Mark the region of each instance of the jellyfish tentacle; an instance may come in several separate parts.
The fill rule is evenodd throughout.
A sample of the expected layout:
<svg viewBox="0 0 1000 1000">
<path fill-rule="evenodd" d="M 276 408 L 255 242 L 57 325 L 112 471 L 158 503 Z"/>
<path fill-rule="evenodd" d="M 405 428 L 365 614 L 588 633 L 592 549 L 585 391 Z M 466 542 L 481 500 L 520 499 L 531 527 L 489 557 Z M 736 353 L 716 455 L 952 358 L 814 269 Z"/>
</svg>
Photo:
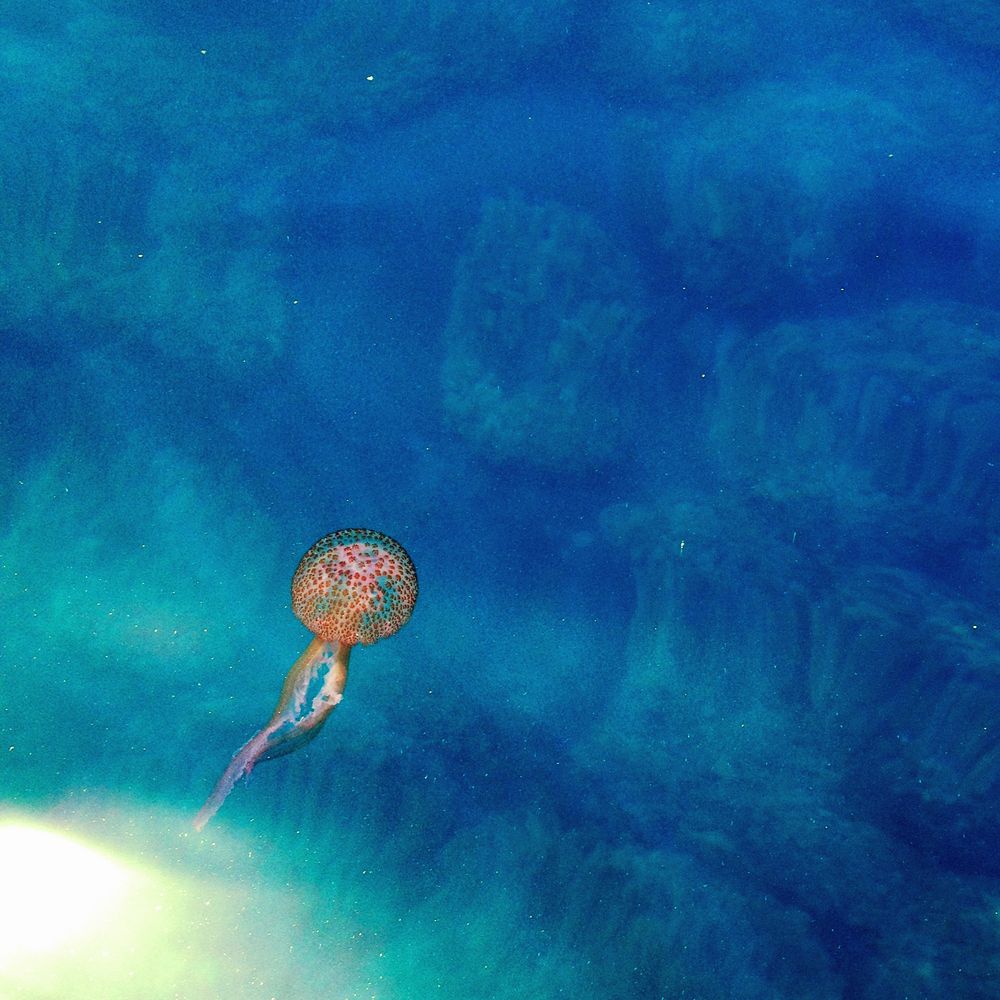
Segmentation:
<svg viewBox="0 0 1000 1000">
<path fill-rule="evenodd" d="M 244 776 L 248 776 L 261 752 L 266 740 L 266 730 L 261 730 L 237 751 L 230 763 L 216 784 L 212 792 L 195 817 L 193 824 L 196 830 L 201 831 L 218 810 L 236 783 Z"/>
<path fill-rule="evenodd" d="M 278 704 L 268 723 L 238 750 L 194 820 L 194 827 L 200 831 L 215 814 L 238 781 L 248 776 L 258 761 L 274 759 L 298 749 L 317 735 L 331 712 L 342 699 L 346 684 L 351 646 L 340 643 L 330 643 L 316 637 L 295 663 L 286 677 Z"/>
</svg>

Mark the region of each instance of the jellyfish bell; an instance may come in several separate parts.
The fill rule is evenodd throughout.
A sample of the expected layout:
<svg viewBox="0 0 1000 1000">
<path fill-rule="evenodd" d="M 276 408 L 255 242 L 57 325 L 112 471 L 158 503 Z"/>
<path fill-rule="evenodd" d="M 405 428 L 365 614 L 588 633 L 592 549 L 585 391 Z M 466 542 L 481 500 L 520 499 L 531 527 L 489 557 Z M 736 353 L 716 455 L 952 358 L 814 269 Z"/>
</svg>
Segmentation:
<svg viewBox="0 0 1000 1000">
<path fill-rule="evenodd" d="M 247 776 L 258 761 L 272 759 L 293 752 L 315 737 L 344 695 L 351 649 L 356 645 L 370 645 L 397 632 L 410 619 L 419 589 L 414 564 L 401 544 L 388 536 L 368 528 L 338 530 L 318 540 L 303 556 L 292 579 L 292 611 L 315 636 L 287 674 L 277 706 L 270 719 L 235 755 L 194 820 L 195 829 L 202 830 L 240 778 Z"/>
<path fill-rule="evenodd" d="M 292 580 L 292 610 L 311 632 L 328 642 L 369 645 L 394 634 L 409 620 L 417 595 L 417 579 L 413 564 L 403 546 L 390 537 L 369 529 L 346 529 L 329 534 L 315 543 L 302 558 Z"/>
</svg>

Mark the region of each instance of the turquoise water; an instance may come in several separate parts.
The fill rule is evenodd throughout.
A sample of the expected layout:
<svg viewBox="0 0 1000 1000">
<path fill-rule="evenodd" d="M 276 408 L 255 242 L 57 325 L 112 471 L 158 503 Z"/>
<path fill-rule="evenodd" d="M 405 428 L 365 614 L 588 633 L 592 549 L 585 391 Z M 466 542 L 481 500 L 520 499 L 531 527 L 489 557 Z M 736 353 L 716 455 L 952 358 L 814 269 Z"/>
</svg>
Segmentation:
<svg viewBox="0 0 1000 1000">
<path fill-rule="evenodd" d="M 1000 995 L 1000 647 L 1000 289 L 1000 14 L 992 3 L 899 0 L 884 5 L 702 2 L 227 3 L 28 0 L 0 17 L 0 998 L 43 1000 L 681 998 L 688 1000 L 986 1000 Z M 417 567 L 420 599 L 398 633 L 352 650 L 344 699 L 309 746 L 254 768 L 200 833 L 191 823 L 236 750 L 270 719 L 287 673 L 313 637 L 292 614 L 290 583 L 303 552 L 328 531 L 366 526 L 399 540 Z"/>
</svg>

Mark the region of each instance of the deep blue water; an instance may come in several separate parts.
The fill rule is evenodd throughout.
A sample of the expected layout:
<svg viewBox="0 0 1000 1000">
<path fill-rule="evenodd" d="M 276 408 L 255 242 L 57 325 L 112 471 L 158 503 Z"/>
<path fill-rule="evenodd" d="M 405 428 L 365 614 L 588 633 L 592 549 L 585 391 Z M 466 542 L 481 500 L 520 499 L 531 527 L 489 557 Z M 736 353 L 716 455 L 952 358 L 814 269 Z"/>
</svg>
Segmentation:
<svg viewBox="0 0 1000 1000">
<path fill-rule="evenodd" d="M 983 1000 L 1000 996 L 1000 647 L 1000 72 L 1000 9 L 988 2 L 897 0 L 884 5 L 688 2 L 243 3 L 32 0 L 0 15 L 0 885 L 0 996 L 44 1000 L 156 998 L 686 998 L 690 1000 Z M 190 823 L 235 750 L 269 719 L 286 673 L 311 638 L 291 613 L 289 582 L 302 554 L 322 534 L 370 526 L 405 545 L 419 573 L 420 599 L 400 633 L 353 651 L 344 700 L 309 747 L 253 770 L 201 834 Z"/>
</svg>

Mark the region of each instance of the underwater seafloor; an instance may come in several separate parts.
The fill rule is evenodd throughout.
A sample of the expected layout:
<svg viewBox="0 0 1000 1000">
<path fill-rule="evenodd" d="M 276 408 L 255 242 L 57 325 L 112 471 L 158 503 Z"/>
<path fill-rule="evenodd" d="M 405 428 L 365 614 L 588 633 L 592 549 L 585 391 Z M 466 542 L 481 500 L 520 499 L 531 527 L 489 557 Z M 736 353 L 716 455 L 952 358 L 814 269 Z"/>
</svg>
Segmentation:
<svg viewBox="0 0 1000 1000">
<path fill-rule="evenodd" d="M 26 0 L 0 15 L 0 989 L 4 1000 L 687 998 L 693 1000 L 988 1000 L 1000 996 L 1000 72 L 1000 7 L 986 0 L 796 3 L 789 0 L 274 2 Z M 308 748 L 257 768 L 201 834 L 190 822 L 233 752 L 269 717 L 286 673 L 310 637 L 290 612 L 289 581 L 302 552 L 328 530 L 365 525 L 399 539 L 418 566 L 421 598 L 400 634 L 355 651 L 344 702 Z"/>
</svg>

